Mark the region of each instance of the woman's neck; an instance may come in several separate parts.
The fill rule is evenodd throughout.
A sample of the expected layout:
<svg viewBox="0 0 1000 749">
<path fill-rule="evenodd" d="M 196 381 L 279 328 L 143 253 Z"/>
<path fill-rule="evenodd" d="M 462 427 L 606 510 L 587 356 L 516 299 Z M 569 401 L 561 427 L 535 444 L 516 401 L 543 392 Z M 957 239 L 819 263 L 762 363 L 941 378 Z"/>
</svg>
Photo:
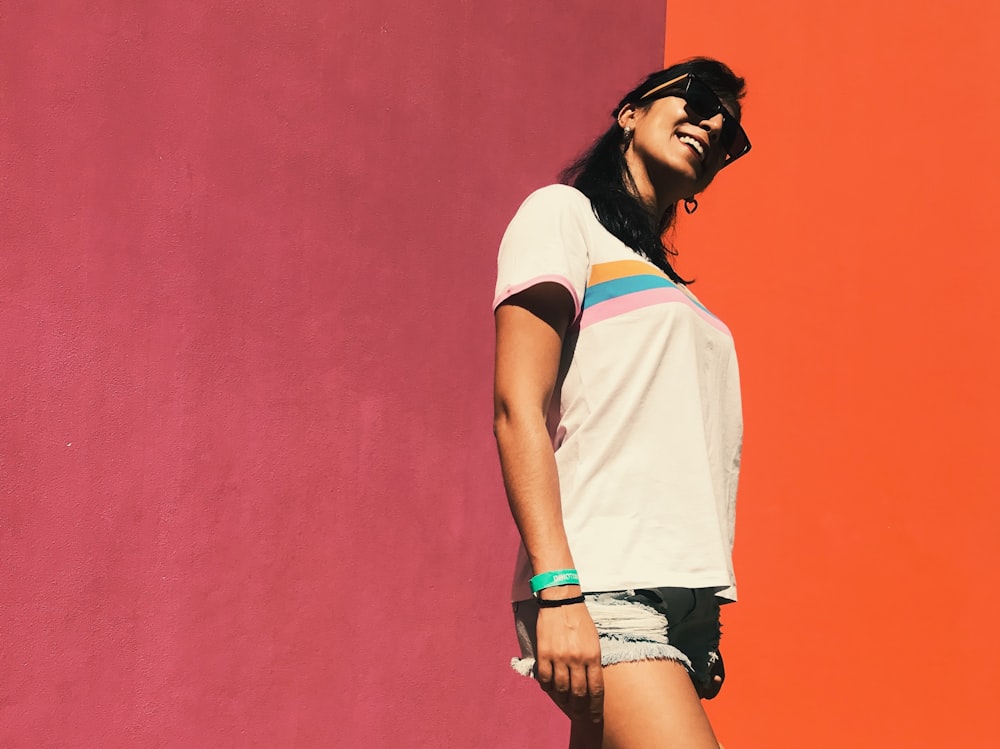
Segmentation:
<svg viewBox="0 0 1000 749">
<path fill-rule="evenodd" d="M 670 185 L 669 175 L 663 175 L 664 179 L 654 181 L 643 163 L 631 148 L 625 152 L 626 165 L 629 172 L 631 187 L 635 195 L 656 224 L 668 209 L 686 197 L 678 185 Z"/>
</svg>

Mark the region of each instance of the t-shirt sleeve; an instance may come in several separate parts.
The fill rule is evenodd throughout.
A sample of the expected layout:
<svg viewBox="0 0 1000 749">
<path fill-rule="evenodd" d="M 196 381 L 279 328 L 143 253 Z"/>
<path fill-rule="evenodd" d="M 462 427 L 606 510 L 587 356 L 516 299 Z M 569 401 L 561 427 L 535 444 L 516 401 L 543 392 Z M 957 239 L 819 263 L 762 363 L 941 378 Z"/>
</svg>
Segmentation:
<svg viewBox="0 0 1000 749">
<path fill-rule="evenodd" d="M 533 192 L 521 206 L 510 223 L 501 242 L 498 259 L 498 274 L 493 305 L 493 310 L 511 296 L 540 283 L 551 282 L 560 284 L 571 293 L 575 307 L 574 320 L 579 316 L 590 267 L 588 252 L 586 225 L 592 211 L 588 199 L 573 188 L 563 185 L 552 185 Z"/>
</svg>

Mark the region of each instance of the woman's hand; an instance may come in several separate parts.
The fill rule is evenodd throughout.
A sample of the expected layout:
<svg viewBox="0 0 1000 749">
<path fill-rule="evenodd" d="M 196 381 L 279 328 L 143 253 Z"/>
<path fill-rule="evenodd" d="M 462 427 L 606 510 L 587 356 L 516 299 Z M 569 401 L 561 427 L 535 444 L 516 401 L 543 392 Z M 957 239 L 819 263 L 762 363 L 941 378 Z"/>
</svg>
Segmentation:
<svg viewBox="0 0 1000 749">
<path fill-rule="evenodd" d="M 602 720 L 604 695 L 603 674 L 598 633 L 584 603 L 540 609 L 536 629 L 537 644 L 536 659 L 537 678 L 541 687 L 572 720 L 589 719 L 596 723 Z M 560 596 L 577 588 L 570 586 L 570 591 L 560 590 Z"/>
</svg>

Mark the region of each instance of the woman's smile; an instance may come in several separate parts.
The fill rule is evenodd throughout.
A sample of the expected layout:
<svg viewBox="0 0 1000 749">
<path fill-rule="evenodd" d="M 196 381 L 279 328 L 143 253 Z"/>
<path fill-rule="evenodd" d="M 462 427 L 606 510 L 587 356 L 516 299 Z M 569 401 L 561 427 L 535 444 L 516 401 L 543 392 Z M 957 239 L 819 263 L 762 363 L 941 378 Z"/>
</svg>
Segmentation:
<svg viewBox="0 0 1000 749">
<path fill-rule="evenodd" d="M 687 145 L 694 153 L 696 155 L 699 162 L 703 162 L 705 160 L 705 156 L 708 146 L 708 144 L 701 141 L 693 136 L 686 134 L 677 135 L 679 141 Z"/>
</svg>

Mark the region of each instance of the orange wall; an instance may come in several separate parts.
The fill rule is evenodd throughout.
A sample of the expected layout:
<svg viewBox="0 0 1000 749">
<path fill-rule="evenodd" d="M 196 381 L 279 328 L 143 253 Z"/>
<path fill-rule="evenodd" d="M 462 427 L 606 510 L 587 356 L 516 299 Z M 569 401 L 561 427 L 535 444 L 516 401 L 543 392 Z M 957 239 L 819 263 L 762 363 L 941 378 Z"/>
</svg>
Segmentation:
<svg viewBox="0 0 1000 749">
<path fill-rule="evenodd" d="M 994 453 L 1000 443 L 997 344 L 1000 214 L 995 205 L 1000 149 L 1000 98 L 996 94 L 995 30 L 1000 23 L 1000 5 L 989 1 L 946 4 L 803 3 L 796 0 L 722 1 L 713 5 L 675 0 L 668 5 L 666 60 L 704 53 L 727 61 L 750 82 L 744 121 L 755 149 L 703 195 L 700 210 L 677 229 L 681 273 L 698 277 L 697 292 L 732 325 L 741 354 L 747 423 L 737 553 L 742 602 L 725 613 L 728 687 L 710 709 L 724 744 L 743 747 L 992 746 L 1000 648 L 992 629 L 998 619 L 997 502 L 1000 484 Z"/>
</svg>

